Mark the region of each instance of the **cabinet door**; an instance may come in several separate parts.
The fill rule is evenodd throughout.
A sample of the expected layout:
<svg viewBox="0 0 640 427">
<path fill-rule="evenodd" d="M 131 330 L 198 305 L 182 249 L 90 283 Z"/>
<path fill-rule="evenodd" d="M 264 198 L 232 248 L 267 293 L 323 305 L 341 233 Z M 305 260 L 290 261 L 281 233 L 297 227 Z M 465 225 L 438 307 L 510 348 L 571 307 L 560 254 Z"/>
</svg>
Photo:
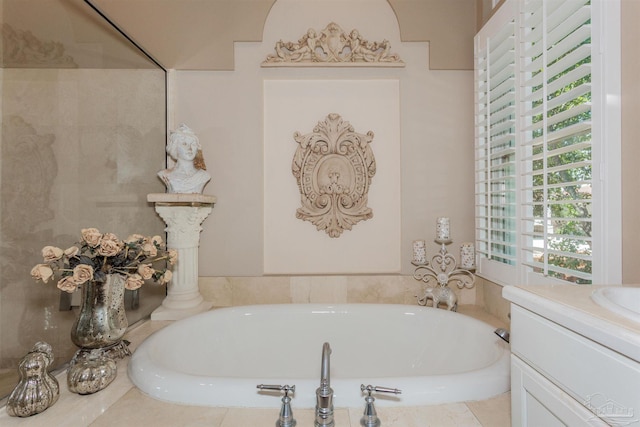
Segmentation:
<svg viewBox="0 0 640 427">
<path fill-rule="evenodd" d="M 511 355 L 511 390 L 512 412 L 512 427 L 524 427 L 587 426 L 604 426 L 608 425 L 578 402 L 525 363 L 516 356 Z"/>
</svg>

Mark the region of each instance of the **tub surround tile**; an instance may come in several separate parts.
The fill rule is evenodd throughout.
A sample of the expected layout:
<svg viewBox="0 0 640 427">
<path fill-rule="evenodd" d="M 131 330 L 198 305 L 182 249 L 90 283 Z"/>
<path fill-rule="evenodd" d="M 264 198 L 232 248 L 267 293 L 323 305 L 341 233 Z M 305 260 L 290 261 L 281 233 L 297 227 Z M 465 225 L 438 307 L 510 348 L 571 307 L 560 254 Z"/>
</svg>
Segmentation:
<svg viewBox="0 0 640 427">
<path fill-rule="evenodd" d="M 199 277 L 200 293 L 206 301 L 212 302 L 214 307 L 221 307 L 258 304 L 277 303 L 376 303 L 399 304 L 417 304 L 417 296 L 422 294 L 427 284 L 415 280 L 412 276 L 386 275 L 354 275 L 350 276 L 272 276 L 250 277 Z M 459 304 L 476 304 L 477 295 L 476 288 L 461 290 L 453 286 L 454 291 L 457 295 Z"/>
<path fill-rule="evenodd" d="M 243 278 L 234 278 L 230 280 L 233 288 L 232 297 L 232 306 L 263 304 L 282 304 L 291 302 L 289 277 L 245 277 Z"/>
<path fill-rule="evenodd" d="M 347 303 L 347 276 L 302 276 L 300 277 L 290 277 L 290 294 L 292 303 L 317 303 L 321 304 L 342 303 Z"/>
<path fill-rule="evenodd" d="M 163 426 L 194 426 L 208 427 L 213 426 L 224 426 L 223 422 L 229 410 L 226 408 L 204 407 L 171 404 L 150 398 L 136 388 L 133 388 L 94 422 L 89 425 L 93 427 L 132 426 L 141 426 L 150 425 L 158 427 Z M 239 425 L 261 425 L 248 423 Z"/>
<path fill-rule="evenodd" d="M 510 311 L 510 303 L 506 299 L 502 297 L 502 292 L 503 286 L 478 277 L 478 281 L 482 281 L 484 307 L 487 312 L 500 319 L 504 322 L 508 324 L 510 323 L 509 315 Z"/>
<path fill-rule="evenodd" d="M 404 303 L 406 297 L 404 284 L 400 276 L 375 276 L 371 277 L 365 276 L 353 276 L 348 278 L 347 294 L 349 303 L 375 303 L 398 304 Z"/>
<path fill-rule="evenodd" d="M 377 408 L 377 412 L 382 425 L 386 427 L 480 427 L 483 426 L 464 403 L 457 404 L 437 405 L 422 407 L 417 407 Z M 363 413 L 350 408 L 350 426 L 358 426 Z"/>
<path fill-rule="evenodd" d="M 220 424 L 214 424 L 223 427 L 257 426 L 270 426 L 275 424 L 279 414 L 279 408 L 260 408 L 248 409 L 230 408 L 228 412 Z M 298 418 L 298 413 L 294 411 L 294 417 Z M 276 398 L 273 399 L 277 402 Z"/>
<path fill-rule="evenodd" d="M 220 426 L 221 427 L 273 426 L 278 418 L 280 408 L 278 399 L 273 398 L 278 403 L 272 408 L 258 408 L 254 409 L 238 408 L 231 408 Z M 298 426 L 314 426 L 315 414 L 314 409 L 296 409 L 294 404 L 292 410 Z M 350 415 L 348 409 L 335 409 L 334 414 L 335 425 L 349 427 L 350 423 L 349 419 Z M 295 401 L 295 396 L 292 402 L 292 405 Z"/>
<path fill-rule="evenodd" d="M 466 404 L 483 426 L 500 427 L 510 427 L 511 410 L 510 393 L 505 393 L 492 399 L 472 402 L 467 402 Z"/>
<path fill-rule="evenodd" d="M 233 287 L 230 278 L 224 277 L 199 277 L 199 290 L 204 300 L 213 303 L 213 307 L 223 307 L 232 306 L 233 296 Z"/>
<path fill-rule="evenodd" d="M 456 294 L 458 298 L 458 304 L 463 304 L 467 305 L 476 303 L 476 299 L 477 289 L 474 284 L 474 287 L 470 289 L 464 289 L 462 290 L 458 289 L 456 285 L 452 285 L 456 290 Z"/>
<path fill-rule="evenodd" d="M 146 337 L 172 323 L 174 321 L 161 321 L 155 320 L 153 321 L 142 321 L 131 326 L 127 333 L 125 338 L 130 342 L 129 349 L 133 353 L 138 346 Z"/>
<path fill-rule="evenodd" d="M 499 328 L 508 328 L 508 323 L 506 323 L 500 319 L 486 312 L 483 308 L 476 305 L 459 305 L 457 311 L 462 314 L 468 315 L 484 322 L 494 327 Z"/>
<path fill-rule="evenodd" d="M 476 280 L 475 285 L 474 287 L 476 292 L 475 293 L 476 298 L 474 304 L 479 305 L 477 306 L 483 307 L 485 306 L 484 295 L 484 285 L 485 281 L 483 278 L 479 277 L 476 274 Z"/>
</svg>

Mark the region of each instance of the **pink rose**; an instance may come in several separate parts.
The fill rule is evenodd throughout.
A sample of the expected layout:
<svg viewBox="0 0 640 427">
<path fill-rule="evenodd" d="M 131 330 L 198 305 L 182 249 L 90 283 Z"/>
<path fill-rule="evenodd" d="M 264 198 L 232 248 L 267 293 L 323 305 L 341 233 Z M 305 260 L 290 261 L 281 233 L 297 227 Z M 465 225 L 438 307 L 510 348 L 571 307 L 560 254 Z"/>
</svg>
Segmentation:
<svg viewBox="0 0 640 427">
<path fill-rule="evenodd" d="M 94 228 L 81 229 L 81 234 L 84 241 L 91 247 L 97 247 L 100 243 L 102 236 L 98 229 Z"/>
<path fill-rule="evenodd" d="M 162 286 L 162 284 L 166 284 L 171 281 L 172 277 L 172 273 L 170 270 L 166 270 L 162 276 L 160 277 L 159 282 Z"/>
<path fill-rule="evenodd" d="M 67 276 L 63 278 L 57 283 L 57 287 L 61 290 L 70 293 L 74 293 L 77 288 L 77 284 L 73 281 L 73 277 L 71 276 Z"/>
<path fill-rule="evenodd" d="M 72 246 L 70 247 L 64 251 L 64 254 L 69 258 L 71 258 L 75 256 L 79 253 L 79 248 L 76 246 Z"/>
<path fill-rule="evenodd" d="M 136 274 L 131 274 L 133 275 L 128 276 L 126 281 L 125 284 L 125 288 L 130 290 L 134 290 L 139 288 L 143 285 L 144 281 L 142 277 L 140 275 Z"/>
<path fill-rule="evenodd" d="M 152 243 L 151 242 L 147 242 L 143 245 L 142 249 L 144 253 L 148 256 L 153 257 L 157 256 L 157 250 L 156 246 Z"/>
<path fill-rule="evenodd" d="M 37 264 L 31 271 L 31 276 L 36 280 L 41 280 L 45 283 L 47 283 L 49 279 L 54 275 L 53 271 L 49 265 L 45 264 Z"/>
<path fill-rule="evenodd" d="M 175 265 L 175 262 L 176 264 L 178 258 L 178 254 L 177 250 L 173 249 L 169 249 L 168 252 L 168 257 L 169 257 L 168 261 L 170 265 Z"/>
<path fill-rule="evenodd" d="M 114 233 L 105 233 L 102 237 L 97 251 L 99 255 L 106 256 L 114 256 L 118 254 L 123 247 L 123 244 Z"/>
<path fill-rule="evenodd" d="M 158 235 L 151 237 L 151 242 L 158 247 L 162 248 L 164 247 L 164 243 L 162 237 Z"/>
<path fill-rule="evenodd" d="M 145 280 L 150 280 L 155 272 L 155 271 L 151 266 L 151 264 L 140 264 L 137 270 L 138 274 Z"/>
<path fill-rule="evenodd" d="M 73 280 L 76 285 L 80 285 L 88 281 L 93 280 L 94 270 L 92 266 L 85 264 L 78 264 L 73 271 L 73 277 L 72 275 Z"/>
<path fill-rule="evenodd" d="M 145 236 L 138 234 L 133 234 L 129 236 L 128 236 L 126 240 L 123 242 L 128 243 L 135 243 L 139 241 L 144 241 L 145 237 Z"/>
<path fill-rule="evenodd" d="M 64 251 L 61 249 L 56 247 L 50 246 L 45 246 L 42 250 L 42 255 L 45 262 L 50 262 L 58 260 L 63 257 Z"/>
</svg>

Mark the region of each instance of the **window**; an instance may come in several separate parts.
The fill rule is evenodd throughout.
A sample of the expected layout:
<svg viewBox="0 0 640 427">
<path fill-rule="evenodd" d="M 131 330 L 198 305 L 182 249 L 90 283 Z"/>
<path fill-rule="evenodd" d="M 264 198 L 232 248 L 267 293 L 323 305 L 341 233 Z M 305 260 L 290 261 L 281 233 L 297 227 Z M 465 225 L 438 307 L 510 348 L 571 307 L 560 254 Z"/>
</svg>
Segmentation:
<svg viewBox="0 0 640 427">
<path fill-rule="evenodd" d="M 510 0 L 503 5 L 475 38 L 476 133 L 475 154 L 476 176 L 476 241 L 479 259 L 479 274 L 503 284 L 543 282 L 549 279 L 582 284 L 615 282 L 620 280 L 619 253 L 620 222 L 609 220 L 620 216 L 619 191 L 619 135 L 618 104 L 604 102 L 619 91 L 619 84 L 605 83 L 619 81 L 619 45 L 613 45 L 605 60 L 602 42 L 607 28 L 613 33 L 620 25 L 614 25 L 616 8 L 607 0 L 606 11 L 613 17 L 606 21 L 604 0 Z M 612 119 L 605 128 L 605 116 Z"/>
</svg>

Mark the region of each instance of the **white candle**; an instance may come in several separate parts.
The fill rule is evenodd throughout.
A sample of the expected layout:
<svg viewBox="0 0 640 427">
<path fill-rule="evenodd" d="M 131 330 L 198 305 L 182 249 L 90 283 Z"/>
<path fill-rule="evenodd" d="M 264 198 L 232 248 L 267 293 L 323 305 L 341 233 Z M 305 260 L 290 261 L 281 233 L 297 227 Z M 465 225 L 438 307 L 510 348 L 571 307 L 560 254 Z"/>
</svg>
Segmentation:
<svg viewBox="0 0 640 427">
<path fill-rule="evenodd" d="M 445 217 L 438 217 L 436 225 L 436 236 L 437 240 L 450 240 L 450 227 L 449 218 Z"/>
<path fill-rule="evenodd" d="M 424 240 L 414 240 L 413 243 L 413 262 L 420 264 L 426 264 L 426 245 Z"/>
<path fill-rule="evenodd" d="M 461 261 L 461 267 L 466 269 L 475 268 L 475 251 L 474 244 L 469 242 L 464 242 L 466 243 L 462 243 L 460 251 Z"/>
</svg>

